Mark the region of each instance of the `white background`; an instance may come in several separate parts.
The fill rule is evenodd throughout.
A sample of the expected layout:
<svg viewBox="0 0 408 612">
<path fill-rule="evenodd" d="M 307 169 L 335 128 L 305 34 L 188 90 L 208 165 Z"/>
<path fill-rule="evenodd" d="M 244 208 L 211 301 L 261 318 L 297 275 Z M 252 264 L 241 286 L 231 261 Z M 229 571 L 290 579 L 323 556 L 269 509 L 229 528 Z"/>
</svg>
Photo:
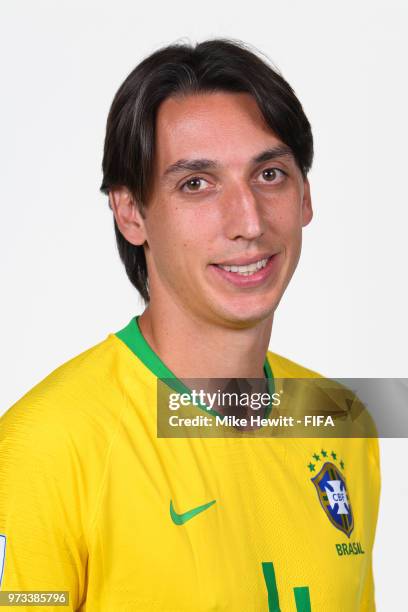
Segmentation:
<svg viewBox="0 0 408 612">
<path fill-rule="evenodd" d="M 1 208 L 1 352 L 3 360 L 2 411 L 58 365 L 125 325 L 143 307 L 124 272 L 116 251 L 112 219 L 106 197 L 99 193 L 105 121 L 114 93 L 132 68 L 147 54 L 182 37 L 193 42 L 218 36 L 241 39 L 265 53 L 293 86 L 311 122 L 315 140 L 315 165 L 310 175 L 316 217 L 305 231 L 301 263 L 276 315 L 270 348 L 326 375 L 336 377 L 407 377 L 407 297 L 407 112 L 408 104 L 406 71 L 408 10 L 405 1 L 260 1 L 256 3 L 172 1 L 161 4 L 154 2 L 16 1 L 2 2 L 1 15 Z M 403 563 L 408 543 L 405 512 L 408 489 L 405 473 L 408 440 L 382 440 L 383 489 L 375 552 L 376 593 L 379 612 L 399 609 L 405 599 L 406 573 Z"/>
</svg>

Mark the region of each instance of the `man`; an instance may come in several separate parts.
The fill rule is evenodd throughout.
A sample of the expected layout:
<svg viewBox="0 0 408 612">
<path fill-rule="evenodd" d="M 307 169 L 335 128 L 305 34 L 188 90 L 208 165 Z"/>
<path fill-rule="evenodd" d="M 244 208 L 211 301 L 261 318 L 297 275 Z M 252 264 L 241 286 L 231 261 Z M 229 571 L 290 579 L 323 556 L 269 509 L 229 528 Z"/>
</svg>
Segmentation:
<svg viewBox="0 0 408 612">
<path fill-rule="evenodd" d="M 252 379 L 317 376 L 312 372 L 268 350 L 274 313 L 296 267 L 300 255 L 302 230 L 313 218 L 308 174 L 314 153 L 310 125 L 295 94 L 282 77 L 243 45 L 217 39 L 193 46 L 177 45 L 159 50 L 137 66 L 118 90 L 109 113 L 104 153 L 102 190 L 109 196 L 120 254 L 131 281 L 146 301 L 146 309 L 123 329 L 54 371 L 7 412 L 1 421 L 0 530 L 3 540 L 3 590 L 69 591 L 69 609 L 92 611 L 178 611 L 221 610 L 249 612 L 288 610 L 334 612 L 375 610 L 372 571 L 372 551 L 378 507 L 379 485 L 378 446 L 374 439 L 286 439 L 246 436 L 204 437 L 157 437 L 157 379 Z"/>
</svg>

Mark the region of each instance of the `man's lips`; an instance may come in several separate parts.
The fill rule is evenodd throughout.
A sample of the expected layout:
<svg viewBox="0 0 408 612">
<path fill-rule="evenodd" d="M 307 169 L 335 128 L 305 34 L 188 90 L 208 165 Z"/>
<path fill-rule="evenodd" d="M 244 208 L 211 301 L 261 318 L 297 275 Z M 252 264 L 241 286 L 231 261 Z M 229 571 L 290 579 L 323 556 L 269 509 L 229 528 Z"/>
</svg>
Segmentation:
<svg viewBox="0 0 408 612">
<path fill-rule="evenodd" d="M 271 257 L 274 253 L 269 252 L 267 253 L 262 253 L 252 256 L 239 256 L 213 264 L 213 265 L 232 266 L 243 266 L 252 264 L 262 260 Z"/>
<path fill-rule="evenodd" d="M 226 281 L 238 287 L 245 288 L 256 287 L 261 285 L 272 275 L 276 273 L 280 264 L 281 257 L 279 252 L 274 254 L 270 254 L 260 258 L 257 255 L 256 258 L 252 258 L 229 260 L 232 263 L 212 264 L 210 267 L 218 278 Z M 259 269 L 240 271 L 234 268 L 249 266 L 258 262 L 263 259 L 267 261 Z M 231 267 L 231 270 L 224 269 L 221 265 Z M 241 263 L 243 261 L 246 263 Z"/>
</svg>

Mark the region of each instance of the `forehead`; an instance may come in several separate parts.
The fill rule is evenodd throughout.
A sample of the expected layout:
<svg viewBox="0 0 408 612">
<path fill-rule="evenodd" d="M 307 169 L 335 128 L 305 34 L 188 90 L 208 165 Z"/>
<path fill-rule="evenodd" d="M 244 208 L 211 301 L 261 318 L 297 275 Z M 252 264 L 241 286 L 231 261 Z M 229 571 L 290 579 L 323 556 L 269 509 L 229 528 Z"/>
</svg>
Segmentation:
<svg viewBox="0 0 408 612">
<path fill-rule="evenodd" d="M 178 159 L 199 158 L 217 159 L 226 164 L 242 164 L 264 149 L 282 144 L 282 142 L 267 125 L 253 97 L 245 93 L 214 92 L 167 98 L 159 108 L 156 120 L 156 168 L 161 171 L 166 164 L 173 163 Z"/>
</svg>

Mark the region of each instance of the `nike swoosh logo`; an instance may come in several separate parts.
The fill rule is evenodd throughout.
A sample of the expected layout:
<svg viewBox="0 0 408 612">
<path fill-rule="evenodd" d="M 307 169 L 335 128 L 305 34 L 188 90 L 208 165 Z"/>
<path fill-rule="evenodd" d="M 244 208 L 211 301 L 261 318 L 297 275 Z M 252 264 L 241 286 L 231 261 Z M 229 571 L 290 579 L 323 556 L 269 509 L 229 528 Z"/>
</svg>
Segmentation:
<svg viewBox="0 0 408 612">
<path fill-rule="evenodd" d="M 192 509 L 186 512 L 180 514 L 176 512 L 173 506 L 173 502 L 170 500 L 170 515 L 173 522 L 177 525 L 182 525 L 199 514 L 207 509 L 217 502 L 213 499 L 212 501 Z"/>
</svg>

